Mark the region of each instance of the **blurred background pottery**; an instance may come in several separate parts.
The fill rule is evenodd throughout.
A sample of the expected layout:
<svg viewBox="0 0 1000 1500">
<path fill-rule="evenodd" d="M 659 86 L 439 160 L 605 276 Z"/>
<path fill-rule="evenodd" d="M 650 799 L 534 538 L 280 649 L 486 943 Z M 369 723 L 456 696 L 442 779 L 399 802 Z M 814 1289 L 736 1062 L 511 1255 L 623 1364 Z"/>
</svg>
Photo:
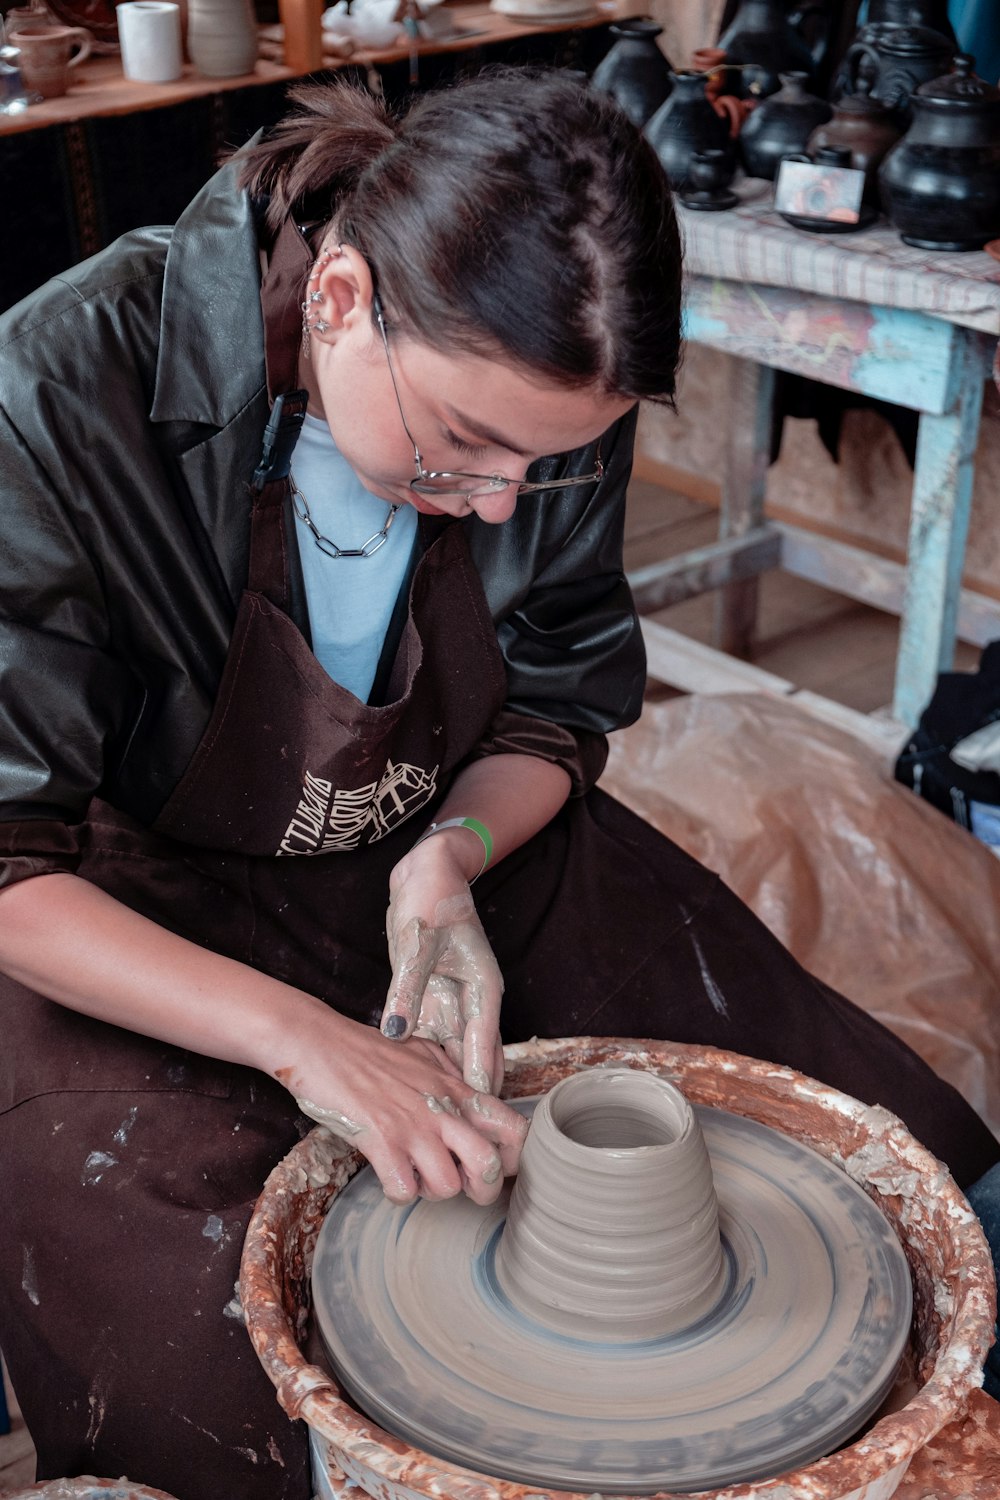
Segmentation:
<svg viewBox="0 0 1000 1500">
<path fill-rule="evenodd" d="M 210 77 L 229 77 L 246 75 L 254 71 L 257 59 L 258 41 L 256 18 L 249 0 L 188 0 L 187 49 L 191 61 L 201 74 Z"/>
<path fill-rule="evenodd" d="M 72 69 L 82 63 L 92 52 L 92 39 L 87 31 L 80 27 L 69 27 L 38 20 L 22 21 L 13 35 L 20 54 L 19 64 L 25 87 L 48 99 L 64 95 L 70 86 Z"/>
<path fill-rule="evenodd" d="M 869 0 L 866 24 L 913 25 L 929 28 L 949 38 L 953 44 L 957 44 L 948 9 L 948 0 Z"/>
<path fill-rule="evenodd" d="M 731 141 L 729 120 L 720 114 L 706 95 L 706 79 L 703 73 L 686 70 L 672 73 L 672 90 L 671 95 L 645 126 L 644 134 L 656 153 L 673 188 L 678 191 L 688 185 L 691 160 L 696 153 L 716 149 L 725 152 L 735 164 L 735 152 Z"/>
<path fill-rule="evenodd" d="M 910 98 L 921 85 L 936 79 L 948 70 L 954 58 L 955 46 L 947 36 L 925 27 L 913 26 L 881 25 L 863 28 L 863 39 L 854 43 L 845 55 L 842 79 L 844 92 L 855 93 L 863 78 L 872 97 L 896 113 L 897 120 L 904 125 L 909 123 Z"/>
<path fill-rule="evenodd" d="M 740 72 L 730 76 L 730 87 L 736 88 L 735 79 L 739 79 L 739 92 L 760 98 L 776 93 L 781 86 L 780 74 L 803 71 L 810 82 L 815 79 L 816 60 L 812 51 L 793 24 L 782 0 L 744 0 L 732 23 L 720 37 L 718 45 L 726 54 L 727 63 L 739 66 Z M 800 6 L 800 14 L 824 7 L 812 3 Z"/>
<path fill-rule="evenodd" d="M 809 155 L 824 147 L 835 147 L 850 151 L 850 165 L 866 173 L 866 199 L 871 202 L 878 202 L 878 168 L 886 154 L 900 139 L 902 131 L 892 114 L 881 102 L 870 97 L 868 81 L 859 79 L 857 92 L 842 97 L 833 108 L 832 118 L 815 129 L 809 138 L 806 149 Z"/>
<path fill-rule="evenodd" d="M 907 243 L 923 248 L 962 251 L 978 249 L 1000 234 L 1000 91 L 974 74 L 971 55 L 958 54 L 953 72 L 922 85 L 911 98 L 913 121 L 906 135 L 885 157 L 878 176 L 884 211 Z"/>
<path fill-rule="evenodd" d="M 670 64 L 657 43 L 663 27 L 648 18 L 633 18 L 610 26 L 610 33 L 616 40 L 595 71 L 591 81 L 594 87 L 610 95 L 638 128 L 642 128 L 668 98 L 672 87 Z"/>
<path fill-rule="evenodd" d="M 809 93 L 806 88 L 807 75 L 802 72 L 781 74 L 781 89 L 761 102 L 745 122 L 740 135 L 739 149 L 745 170 L 749 176 L 773 180 L 783 156 L 804 151 L 813 131 L 831 118 L 832 108 L 827 102 Z"/>
<path fill-rule="evenodd" d="M 730 152 L 717 149 L 711 149 L 693 154 L 688 171 L 688 186 L 680 193 L 680 201 L 685 207 L 700 211 L 722 211 L 733 207 L 739 202 L 737 195 L 728 189 L 735 171 L 735 162 Z"/>
</svg>

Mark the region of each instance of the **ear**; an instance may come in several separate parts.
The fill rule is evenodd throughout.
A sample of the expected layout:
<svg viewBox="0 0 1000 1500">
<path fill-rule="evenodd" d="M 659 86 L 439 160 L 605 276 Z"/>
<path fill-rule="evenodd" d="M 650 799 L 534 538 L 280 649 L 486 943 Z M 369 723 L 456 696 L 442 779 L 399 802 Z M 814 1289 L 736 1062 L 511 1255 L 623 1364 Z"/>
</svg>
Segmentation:
<svg viewBox="0 0 1000 1500">
<path fill-rule="evenodd" d="M 311 338 L 332 345 L 359 323 L 371 326 L 374 288 L 371 272 L 365 259 L 355 247 L 343 244 L 328 247 L 317 260 L 308 283 L 306 298 Z"/>
</svg>

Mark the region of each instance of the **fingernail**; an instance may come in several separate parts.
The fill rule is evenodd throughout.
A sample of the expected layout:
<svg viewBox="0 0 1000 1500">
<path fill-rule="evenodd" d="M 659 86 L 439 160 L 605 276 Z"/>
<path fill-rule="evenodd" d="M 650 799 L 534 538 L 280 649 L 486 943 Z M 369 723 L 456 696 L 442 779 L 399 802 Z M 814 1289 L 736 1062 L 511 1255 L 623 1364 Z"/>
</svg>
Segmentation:
<svg viewBox="0 0 1000 1500">
<path fill-rule="evenodd" d="M 382 1032 L 388 1039 L 399 1039 L 406 1031 L 406 1022 L 404 1017 L 397 1014 L 387 1016 L 382 1025 Z"/>
</svg>

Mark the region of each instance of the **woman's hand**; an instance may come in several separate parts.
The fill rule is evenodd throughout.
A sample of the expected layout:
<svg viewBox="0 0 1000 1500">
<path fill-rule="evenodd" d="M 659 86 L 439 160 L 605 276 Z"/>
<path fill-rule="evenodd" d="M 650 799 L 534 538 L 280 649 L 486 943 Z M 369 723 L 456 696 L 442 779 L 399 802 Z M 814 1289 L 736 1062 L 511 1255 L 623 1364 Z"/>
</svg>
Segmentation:
<svg viewBox="0 0 1000 1500">
<path fill-rule="evenodd" d="M 315 1016 L 316 1036 L 301 1036 L 300 1062 L 277 1073 L 281 1082 L 292 1091 L 302 1111 L 351 1143 L 368 1158 L 390 1200 L 406 1204 L 418 1196 L 442 1200 L 464 1191 L 475 1203 L 488 1204 L 498 1196 L 505 1176 L 514 1174 L 528 1122 L 508 1106 L 471 1088 L 436 1043 L 416 1036 L 402 1043 L 388 1040 L 373 1028 L 353 1022 L 325 1008 Z"/>
<path fill-rule="evenodd" d="M 427 1038 L 438 1043 L 472 1088 L 484 1094 L 498 1093 L 505 1070 L 499 1032 L 503 979 L 478 917 L 468 883 L 482 863 L 482 845 L 475 835 L 460 827 L 439 832 L 410 851 L 390 876 L 390 902 L 387 914 L 387 938 L 393 975 L 381 1023 L 384 1035 L 392 1039 Z"/>
</svg>

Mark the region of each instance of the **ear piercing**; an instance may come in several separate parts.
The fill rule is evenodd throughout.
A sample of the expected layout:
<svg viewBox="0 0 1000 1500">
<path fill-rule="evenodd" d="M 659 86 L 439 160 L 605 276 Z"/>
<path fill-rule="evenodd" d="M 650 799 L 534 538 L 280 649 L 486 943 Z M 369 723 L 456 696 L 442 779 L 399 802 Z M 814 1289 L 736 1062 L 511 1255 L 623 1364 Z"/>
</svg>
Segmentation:
<svg viewBox="0 0 1000 1500">
<path fill-rule="evenodd" d="M 310 306 L 324 302 L 324 295 L 317 285 L 324 268 L 334 257 L 336 252 L 328 247 L 316 261 L 307 283 L 309 289 L 306 298 L 301 304 L 302 320 L 302 328 L 301 351 L 306 358 L 310 357 L 311 332 L 322 334 L 328 332 L 331 325 L 319 315 L 310 319 Z"/>
</svg>

